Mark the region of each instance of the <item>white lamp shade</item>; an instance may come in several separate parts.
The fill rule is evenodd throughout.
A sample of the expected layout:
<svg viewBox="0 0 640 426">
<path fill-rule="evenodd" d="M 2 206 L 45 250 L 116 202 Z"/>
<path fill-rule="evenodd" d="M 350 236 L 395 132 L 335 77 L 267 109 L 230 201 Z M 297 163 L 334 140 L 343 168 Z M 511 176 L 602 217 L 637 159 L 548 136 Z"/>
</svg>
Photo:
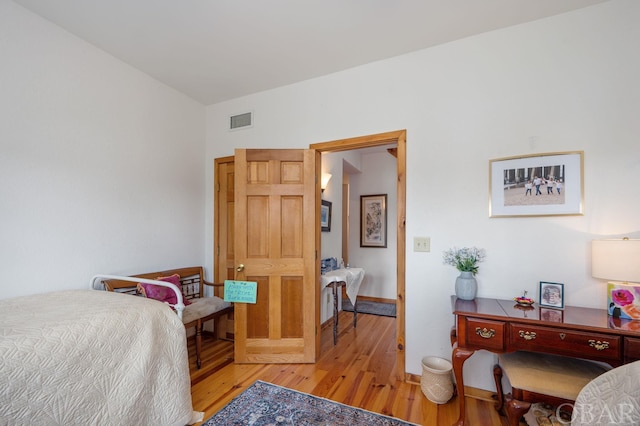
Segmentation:
<svg viewBox="0 0 640 426">
<path fill-rule="evenodd" d="M 592 240 L 592 277 L 608 280 L 624 282 L 640 282 L 640 240 L 634 239 L 621 239 L 615 240 Z"/>
<path fill-rule="evenodd" d="M 330 173 L 322 173 L 321 178 L 321 189 L 323 190 L 327 188 L 328 183 L 332 176 Z"/>
</svg>

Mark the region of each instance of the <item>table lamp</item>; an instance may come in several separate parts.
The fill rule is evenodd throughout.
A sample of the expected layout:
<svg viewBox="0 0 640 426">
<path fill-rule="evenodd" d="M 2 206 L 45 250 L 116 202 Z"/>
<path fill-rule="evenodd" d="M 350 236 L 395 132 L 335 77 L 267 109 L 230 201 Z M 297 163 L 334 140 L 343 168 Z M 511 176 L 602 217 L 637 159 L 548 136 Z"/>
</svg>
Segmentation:
<svg viewBox="0 0 640 426">
<path fill-rule="evenodd" d="M 640 284 L 633 283 L 640 283 L 640 240 L 636 239 L 624 238 L 620 239 L 592 240 L 592 277 L 608 280 L 607 293 L 607 309 L 610 316 L 640 320 Z"/>
</svg>

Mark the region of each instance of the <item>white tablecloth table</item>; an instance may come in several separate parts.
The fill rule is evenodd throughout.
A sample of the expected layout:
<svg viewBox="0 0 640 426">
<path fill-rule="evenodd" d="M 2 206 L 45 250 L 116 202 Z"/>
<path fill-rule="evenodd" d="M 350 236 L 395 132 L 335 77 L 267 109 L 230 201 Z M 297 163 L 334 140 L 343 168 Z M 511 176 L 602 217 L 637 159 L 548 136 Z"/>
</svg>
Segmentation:
<svg viewBox="0 0 640 426">
<path fill-rule="evenodd" d="M 357 312 L 356 305 L 359 288 L 362 283 L 365 273 L 364 268 L 343 268 L 327 272 L 321 276 L 321 282 L 323 287 L 332 287 L 334 299 L 334 346 L 337 342 L 338 312 L 338 293 L 337 289 L 342 286 L 346 286 L 346 293 L 354 308 L 354 329 L 357 324 Z"/>
</svg>

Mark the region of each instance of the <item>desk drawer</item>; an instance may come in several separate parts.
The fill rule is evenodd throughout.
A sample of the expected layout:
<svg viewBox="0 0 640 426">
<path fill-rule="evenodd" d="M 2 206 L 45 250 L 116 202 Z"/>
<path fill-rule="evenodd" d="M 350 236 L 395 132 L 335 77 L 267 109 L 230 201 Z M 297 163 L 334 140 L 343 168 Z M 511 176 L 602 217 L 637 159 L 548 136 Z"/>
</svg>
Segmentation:
<svg viewBox="0 0 640 426">
<path fill-rule="evenodd" d="M 541 351 L 563 355 L 569 355 L 591 359 L 619 361 L 621 353 L 621 340 L 620 336 L 561 329 L 557 328 L 534 326 L 523 324 L 513 323 L 509 334 L 510 348 L 520 350 Z"/>
<path fill-rule="evenodd" d="M 489 349 L 493 349 L 501 351 L 505 349 L 505 323 L 498 321 L 487 320 L 483 319 L 465 318 L 467 323 L 466 328 L 467 332 L 466 345 L 468 347 Z"/>
<path fill-rule="evenodd" d="M 624 362 L 628 363 L 633 361 L 640 360 L 640 338 L 624 337 Z"/>
</svg>

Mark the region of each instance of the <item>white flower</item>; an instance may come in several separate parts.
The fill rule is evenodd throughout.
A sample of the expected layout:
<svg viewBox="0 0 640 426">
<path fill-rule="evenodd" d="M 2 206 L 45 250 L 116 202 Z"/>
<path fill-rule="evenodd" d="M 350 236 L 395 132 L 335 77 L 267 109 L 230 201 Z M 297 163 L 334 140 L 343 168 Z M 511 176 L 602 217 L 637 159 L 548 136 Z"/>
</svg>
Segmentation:
<svg viewBox="0 0 640 426">
<path fill-rule="evenodd" d="M 474 276 L 478 271 L 478 263 L 484 260 L 486 256 L 485 250 L 474 247 L 469 248 L 465 247 L 460 249 L 454 247 L 448 250 L 443 253 L 443 263 L 456 267 L 460 271 L 466 271 L 471 272 Z"/>
</svg>

